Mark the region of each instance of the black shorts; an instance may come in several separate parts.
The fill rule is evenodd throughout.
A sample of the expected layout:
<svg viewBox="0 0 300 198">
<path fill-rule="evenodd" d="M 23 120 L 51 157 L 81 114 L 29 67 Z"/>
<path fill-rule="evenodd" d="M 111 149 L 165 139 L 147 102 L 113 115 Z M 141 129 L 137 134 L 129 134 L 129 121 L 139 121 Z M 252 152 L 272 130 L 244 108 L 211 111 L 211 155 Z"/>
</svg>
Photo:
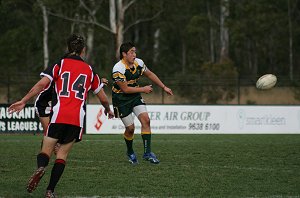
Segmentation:
<svg viewBox="0 0 300 198">
<path fill-rule="evenodd" d="M 66 144 L 72 142 L 74 139 L 77 142 L 81 141 L 83 132 L 83 128 L 82 128 L 78 126 L 68 124 L 56 123 L 50 123 L 49 125 L 46 133 L 45 136 L 50 137 L 56 139 L 58 139 L 58 143 L 62 144 Z"/>
<path fill-rule="evenodd" d="M 142 97 L 138 97 L 128 102 L 124 105 L 120 106 L 115 106 L 114 104 L 114 110 L 115 118 L 122 118 L 127 116 L 133 112 L 133 108 L 136 106 L 142 105 L 146 105 Z"/>
<path fill-rule="evenodd" d="M 48 103 L 44 102 L 45 103 L 37 102 L 35 104 L 35 109 L 36 113 L 38 116 L 39 117 L 47 117 L 51 116 L 51 101 L 46 102 Z"/>
</svg>

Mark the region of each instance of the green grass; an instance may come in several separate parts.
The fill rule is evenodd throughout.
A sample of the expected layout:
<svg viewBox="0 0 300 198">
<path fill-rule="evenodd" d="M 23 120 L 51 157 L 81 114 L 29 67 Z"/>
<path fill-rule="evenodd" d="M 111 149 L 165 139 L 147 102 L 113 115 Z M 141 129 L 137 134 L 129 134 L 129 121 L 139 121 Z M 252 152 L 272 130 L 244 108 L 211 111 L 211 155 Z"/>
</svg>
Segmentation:
<svg viewBox="0 0 300 198">
<path fill-rule="evenodd" d="M 69 156 L 65 171 L 56 188 L 56 194 L 60 197 L 272 197 L 276 198 L 287 197 L 300 198 L 300 135 L 153 135 L 153 150 L 162 162 L 158 165 L 153 165 L 142 160 L 142 141 L 139 135 L 135 136 L 134 147 L 141 163 L 136 166 L 131 166 L 125 156 L 125 144 L 121 135 L 85 135 L 82 142 L 76 143 Z M 41 136 L 27 135 L 0 135 L 0 197 L 10 198 L 29 197 L 43 197 L 49 178 L 53 160 L 49 164 L 47 172 L 36 190 L 30 195 L 26 192 L 25 187 L 28 179 L 36 167 L 36 155 L 39 150 Z"/>
</svg>

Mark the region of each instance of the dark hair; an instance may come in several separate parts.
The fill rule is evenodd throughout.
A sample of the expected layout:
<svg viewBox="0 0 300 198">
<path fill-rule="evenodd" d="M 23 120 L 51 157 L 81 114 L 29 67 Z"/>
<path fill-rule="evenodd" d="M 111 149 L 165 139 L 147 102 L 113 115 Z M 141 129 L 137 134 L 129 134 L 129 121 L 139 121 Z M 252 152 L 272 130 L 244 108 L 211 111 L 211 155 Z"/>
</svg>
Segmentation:
<svg viewBox="0 0 300 198">
<path fill-rule="evenodd" d="M 70 54 L 75 53 L 76 55 L 80 55 L 82 51 L 85 46 L 85 41 L 83 37 L 79 35 L 73 34 L 68 38 L 67 42 L 68 50 L 69 55 Z"/>
<path fill-rule="evenodd" d="M 123 57 L 122 52 L 128 53 L 127 52 L 132 48 L 136 46 L 131 42 L 127 42 L 122 44 L 121 43 L 120 50 L 120 59 L 124 58 Z"/>
</svg>

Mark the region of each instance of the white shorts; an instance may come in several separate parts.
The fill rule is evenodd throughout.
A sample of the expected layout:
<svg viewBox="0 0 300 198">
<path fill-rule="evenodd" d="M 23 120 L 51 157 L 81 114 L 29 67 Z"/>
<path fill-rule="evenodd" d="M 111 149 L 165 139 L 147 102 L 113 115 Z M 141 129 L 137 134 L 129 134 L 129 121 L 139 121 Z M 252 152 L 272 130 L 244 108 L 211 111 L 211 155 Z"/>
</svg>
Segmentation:
<svg viewBox="0 0 300 198">
<path fill-rule="evenodd" d="M 123 118 L 121 118 L 122 121 L 126 128 L 127 127 L 131 125 L 134 124 L 134 116 L 138 117 L 141 113 L 147 112 L 146 105 L 137 105 L 139 106 L 135 106 L 133 109 L 133 113 L 132 113 L 127 116 Z"/>
</svg>

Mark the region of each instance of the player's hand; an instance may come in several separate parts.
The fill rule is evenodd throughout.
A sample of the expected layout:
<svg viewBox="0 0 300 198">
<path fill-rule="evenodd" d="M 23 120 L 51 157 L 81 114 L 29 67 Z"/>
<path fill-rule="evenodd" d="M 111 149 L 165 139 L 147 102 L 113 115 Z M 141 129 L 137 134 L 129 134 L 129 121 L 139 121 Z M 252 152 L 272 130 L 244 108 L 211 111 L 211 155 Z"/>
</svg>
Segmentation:
<svg viewBox="0 0 300 198">
<path fill-rule="evenodd" d="M 171 89 L 165 86 L 163 89 L 167 94 L 172 95 L 173 95 L 173 93 Z"/>
<path fill-rule="evenodd" d="M 25 107 L 25 103 L 23 101 L 19 101 L 13 104 L 8 108 L 8 112 L 11 114 L 15 112 L 18 113 Z"/>
<path fill-rule="evenodd" d="M 114 114 L 110 109 L 109 111 L 105 110 L 104 111 L 105 115 L 107 115 L 109 119 L 110 119 L 114 118 Z"/>
<path fill-rule="evenodd" d="M 152 85 L 148 85 L 143 87 L 143 92 L 147 94 L 151 93 L 153 90 Z"/>
<path fill-rule="evenodd" d="M 101 82 L 105 85 L 108 85 L 108 80 L 105 78 L 101 78 Z"/>
</svg>

